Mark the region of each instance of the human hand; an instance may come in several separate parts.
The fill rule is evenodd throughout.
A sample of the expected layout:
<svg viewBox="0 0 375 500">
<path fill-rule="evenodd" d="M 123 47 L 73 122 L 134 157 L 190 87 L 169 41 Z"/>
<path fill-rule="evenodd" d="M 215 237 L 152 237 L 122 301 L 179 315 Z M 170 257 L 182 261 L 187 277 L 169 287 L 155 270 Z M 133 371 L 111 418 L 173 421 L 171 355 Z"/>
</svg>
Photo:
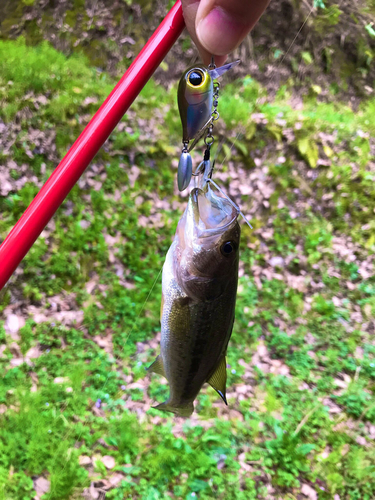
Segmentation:
<svg viewBox="0 0 375 500">
<path fill-rule="evenodd" d="M 228 54 L 238 46 L 254 26 L 266 8 L 270 0 L 181 0 L 185 22 L 187 28 L 200 53 L 204 63 L 208 65 L 211 60 L 211 56 L 215 55 L 215 63 L 218 67 L 224 64 Z"/>
</svg>

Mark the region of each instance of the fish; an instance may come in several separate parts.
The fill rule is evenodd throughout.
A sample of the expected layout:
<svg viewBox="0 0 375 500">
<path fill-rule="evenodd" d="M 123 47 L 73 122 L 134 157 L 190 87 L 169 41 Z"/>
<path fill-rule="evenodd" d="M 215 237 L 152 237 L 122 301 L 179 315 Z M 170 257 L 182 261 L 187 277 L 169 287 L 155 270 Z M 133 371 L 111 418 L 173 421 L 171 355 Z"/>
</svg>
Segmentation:
<svg viewBox="0 0 375 500">
<path fill-rule="evenodd" d="M 170 391 L 169 399 L 155 407 L 160 410 L 169 411 L 178 416 L 188 417 L 194 412 L 194 402 L 203 385 L 207 382 L 214 388 L 226 404 L 226 353 L 234 322 L 238 276 L 240 236 L 241 232 L 238 220 L 239 210 L 226 199 L 214 193 L 209 184 L 202 187 L 196 187 L 191 190 L 186 210 L 178 223 L 174 240 L 167 253 L 162 274 L 161 334 L 160 353 L 148 370 L 164 376 L 168 380 Z"/>
</svg>

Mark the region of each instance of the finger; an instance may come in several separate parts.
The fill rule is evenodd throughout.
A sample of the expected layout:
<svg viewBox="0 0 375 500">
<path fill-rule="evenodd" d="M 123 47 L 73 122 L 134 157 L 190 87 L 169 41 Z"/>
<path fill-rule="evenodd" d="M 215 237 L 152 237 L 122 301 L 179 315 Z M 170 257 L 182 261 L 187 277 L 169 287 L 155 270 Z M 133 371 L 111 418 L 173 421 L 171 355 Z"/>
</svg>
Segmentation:
<svg viewBox="0 0 375 500">
<path fill-rule="evenodd" d="M 191 4 L 197 9 L 195 22 L 196 34 L 199 43 L 208 53 L 223 56 L 234 50 L 251 30 L 254 26 L 264 11 L 270 0 L 201 0 L 197 7 L 197 2 Z"/>
<path fill-rule="evenodd" d="M 207 65 L 211 62 L 211 56 L 216 54 L 211 53 L 206 50 L 201 44 L 198 39 L 196 33 L 196 16 L 200 1 L 198 0 L 181 0 L 182 5 L 183 9 L 183 14 L 187 30 L 198 49 L 202 58 L 203 62 Z M 225 63 L 226 56 L 215 57 L 215 62 L 218 67 Z"/>
</svg>

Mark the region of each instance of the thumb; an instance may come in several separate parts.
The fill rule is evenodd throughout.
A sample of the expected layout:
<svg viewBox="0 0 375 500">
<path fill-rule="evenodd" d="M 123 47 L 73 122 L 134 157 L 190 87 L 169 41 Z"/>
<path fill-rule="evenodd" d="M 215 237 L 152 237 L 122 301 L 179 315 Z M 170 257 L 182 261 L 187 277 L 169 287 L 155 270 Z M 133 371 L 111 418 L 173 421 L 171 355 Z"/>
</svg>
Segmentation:
<svg viewBox="0 0 375 500">
<path fill-rule="evenodd" d="M 234 50 L 251 30 L 254 26 L 270 1 L 268 0 L 201 0 L 197 11 L 196 22 L 196 31 L 199 42 L 209 53 L 217 55 L 225 55 Z"/>
</svg>

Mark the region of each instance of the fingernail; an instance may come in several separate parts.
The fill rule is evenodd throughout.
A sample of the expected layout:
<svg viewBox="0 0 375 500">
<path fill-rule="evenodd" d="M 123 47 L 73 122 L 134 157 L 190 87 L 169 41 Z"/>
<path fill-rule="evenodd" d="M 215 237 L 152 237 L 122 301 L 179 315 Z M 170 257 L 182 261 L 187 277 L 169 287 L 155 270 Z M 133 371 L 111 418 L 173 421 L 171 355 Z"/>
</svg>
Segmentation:
<svg viewBox="0 0 375 500">
<path fill-rule="evenodd" d="M 244 27 L 239 23 L 233 20 L 223 9 L 216 7 L 208 13 L 208 15 L 198 22 L 197 29 L 197 35 L 201 44 L 202 44 L 207 51 L 215 55 L 225 55 L 234 50 L 241 39 L 241 37 Z"/>
</svg>

